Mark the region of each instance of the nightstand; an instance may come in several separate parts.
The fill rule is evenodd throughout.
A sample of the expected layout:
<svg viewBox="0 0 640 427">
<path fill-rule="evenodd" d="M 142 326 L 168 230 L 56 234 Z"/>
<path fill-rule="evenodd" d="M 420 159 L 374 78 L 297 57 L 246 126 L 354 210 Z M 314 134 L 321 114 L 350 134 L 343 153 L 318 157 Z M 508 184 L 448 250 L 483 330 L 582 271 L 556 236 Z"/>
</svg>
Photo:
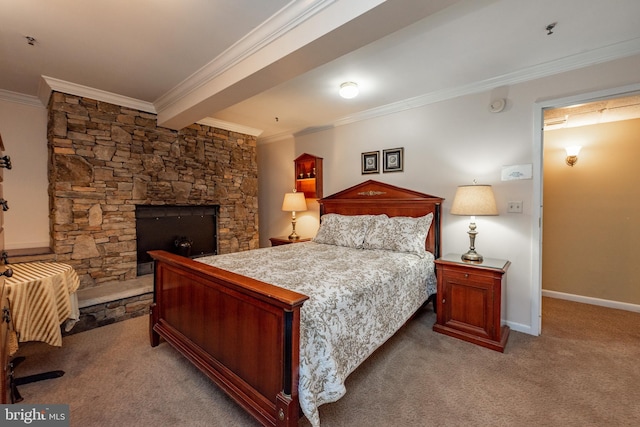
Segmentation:
<svg viewBox="0 0 640 427">
<path fill-rule="evenodd" d="M 294 243 L 308 242 L 312 239 L 310 237 L 306 238 L 300 238 L 295 240 L 291 240 L 286 236 L 280 236 L 278 237 L 272 237 L 270 238 L 271 244 L 271 246 L 276 246 Z"/>
<path fill-rule="evenodd" d="M 504 352 L 510 330 L 508 326 L 501 324 L 501 318 L 505 318 L 506 286 L 506 273 L 511 261 L 485 258 L 482 263 L 478 263 L 463 261 L 460 254 L 449 254 L 435 261 L 437 274 L 437 320 L 432 330 L 454 337 L 497 351 Z"/>
</svg>

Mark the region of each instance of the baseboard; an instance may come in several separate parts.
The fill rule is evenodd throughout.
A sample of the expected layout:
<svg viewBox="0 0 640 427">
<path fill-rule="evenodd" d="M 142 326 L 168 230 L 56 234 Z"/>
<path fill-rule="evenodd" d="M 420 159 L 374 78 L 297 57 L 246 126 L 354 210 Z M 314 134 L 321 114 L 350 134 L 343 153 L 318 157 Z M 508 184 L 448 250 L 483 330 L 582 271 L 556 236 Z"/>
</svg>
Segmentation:
<svg viewBox="0 0 640 427">
<path fill-rule="evenodd" d="M 596 298 L 564 293 L 555 291 L 546 290 L 542 289 L 542 297 L 547 297 L 566 300 L 611 308 L 640 313 L 640 305 L 615 301 Z"/>
<path fill-rule="evenodd" d="M 503 323 L 510 327 L 511 330 L 514 331 L 521 332 L 526 334 L 533 335 L 531 326 L 519 323 L 507 321 Z"/>
</svg>

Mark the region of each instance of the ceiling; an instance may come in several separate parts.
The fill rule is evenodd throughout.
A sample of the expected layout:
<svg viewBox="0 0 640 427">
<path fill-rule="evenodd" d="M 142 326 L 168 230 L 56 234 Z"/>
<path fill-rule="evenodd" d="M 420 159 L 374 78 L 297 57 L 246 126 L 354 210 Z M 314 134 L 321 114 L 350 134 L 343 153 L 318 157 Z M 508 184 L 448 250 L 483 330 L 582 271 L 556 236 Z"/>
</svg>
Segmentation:
<svg viewBox="0 0 640 427">
<path fill-rule="evenodd" d="M 602 100 L 559 108 L 545 110 L 544 115 L 544 130 L 550 130 L 568 128 L 640 118 L 640 95 L 634 95 Z"/>
<path fill-rule="evenodd" d="M 194 0 L 94 0 L 90 2 L 79 0 L 0 0 L 0 99 L 46 102 L 52 89 L 157 113 L 159 125 L 179 129 L 196 121 L 256 135 L 265 142 L 419 106 L 470 93 L 488 92 L 511 84 L 640 53 L 640 2 L 636 0 L 435 0 Z M 356 81 L 360 88 L 360 96 L 346 101 L 336 94 L 343 81 Z M 545 28 L 556 22 L 551 32 Z"/>
</svg>

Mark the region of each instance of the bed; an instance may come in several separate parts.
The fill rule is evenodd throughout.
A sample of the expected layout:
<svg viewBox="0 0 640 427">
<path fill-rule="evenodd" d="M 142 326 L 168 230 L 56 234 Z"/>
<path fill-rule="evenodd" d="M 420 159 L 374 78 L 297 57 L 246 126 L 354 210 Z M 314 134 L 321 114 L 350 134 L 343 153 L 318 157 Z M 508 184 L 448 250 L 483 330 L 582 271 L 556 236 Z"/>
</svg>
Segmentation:
<svg viewBox="0 0 640 427">
<path fill-rule="evenodd" d="M 440 255 L 440 198 L 370 180 L 319 200 L 322 225 L 314 241 L 254 250 L 193 260 L 162 251 L 149 252 L 154 260 L 154 300 L 150 316 L 151 346 L 157 346 L 162 338 L 178 350 L 263 425 L 297 426 L 300 417 L 305 414 L 313 426 L 319 425 L 318 405 L 339 399 L 344 393 L 344 379 L 364 360 L 404 324 L 419 308 L 435 297 L 434 259 Z"/>
</svg>

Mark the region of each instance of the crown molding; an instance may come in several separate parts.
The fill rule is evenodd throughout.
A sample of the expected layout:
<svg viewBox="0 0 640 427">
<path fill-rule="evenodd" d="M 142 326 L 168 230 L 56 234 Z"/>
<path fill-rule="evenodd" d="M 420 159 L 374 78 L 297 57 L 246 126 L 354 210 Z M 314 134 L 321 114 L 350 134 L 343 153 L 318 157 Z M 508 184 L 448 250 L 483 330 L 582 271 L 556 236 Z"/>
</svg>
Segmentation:
<svg viewBox="0 0 640 427">
<path fill-rule="evenodd" d="M 333 122 L 333 126 L 340 126 L 404 111 L 462 96 L 485 92 L 501 86 L 512 85 L 586 67 L 634 55 L 640 54 L 640 38 L 630 40 L 597 49 L 573 55 L 513 72 L 461 86 L 435 91 L 343 117 Z"/>
<path fill-rule="evenodd" d="M 257 144 L 259 145 L 263 145 L 278 142 L 283 140 L 286 139 L 294 138 L 294 135 L 290 132 L 286 132 L 282 133 L 276 134 L 266 137 L 257 139 Z"/>
<path fill-rule="evenodd" d="M 640 37 L 623 42 L 584 52 L 480 81 L 452 88 L 439 90 L 342 117 L 328 124 L 298 131 L 278 134 L 259 139 L 259 144 L 265 144 L 296 136 L 318 132 L 331 127 L 336 127 L 417 108 L 438 102 L 462 96 L 484 92 L 505 85 L 512 85 L 630 56 L 640 54 Z M 157 114 L 156 106 L 151 103 L 84 86 L 46 76 L 42 76 L 38 91 L 38 97 L 0 90 L 0 100 L 38 107 L 46 106 L 53 90 L 78 96 L 86 97 L 150 113 Z M 253 136 L 258 136 L 264 131 L 251 127 L 207 117 L 197 123 Z"/>
<path fill-rule="evenodd" d="M 104 91 L 46 76 L 42 76 L 38 91 L 38 97 L 32 97 L 40 106 L 47 105 L 52 91 L 56 91 L 77 96 L 89 98 L 153 114 L 157 114 L 155 107 L 152 103 Z M 208 117 L 196 123 L 231 131 L 256 136 L 262 133 L 263 130 Z"/>
<path fill-rule="evenodd" d="M 257 137 L 263 132 L 263 130 L 230 122 L 220 120 L 209 117 L 204 119 L 197 122 L 199 124 L 230 131 Z"/>
<path fill-rule="evenodd" d="M 462 96 L 485 92 L 501 86 L 512 85 L 545 77 L 635 55 L 640 54 L 640 38 L 636 38 L 597 49 L 572 55 L 505 74 L 465 85 L 435 91 L 381 106 L 342 117 L 328 124 L 291 132 L 276 134 L 258 140 L 258 144 L 266 144 L 282 140 L 286 138 L 295 137 L 322 131 L 331 128 L 380 117 L 428 105 Z"/>
<path fill-rule="evenodd" d="M 204 85 L 253 55 L 261 49 L 270 44 L 335 2 L 338 0 L 304 0 L 302 1 L 293 1 L 261 24 L 245 36 L 207 64 L 159 98 L 154 103 L 158 111 L 162 111 L 188 94 L 192 93 Z"/>
<path fill-rule="evenodd" d="M 44 106 L 38 97 L 14 92 L 0 89 L 0 100 L 8 102 L 20 104 L 28 106 L 33 107 L 43 108 Z"/>
<path fill-rule="evenodd" d="M 268 144 L 281 141 L 285 139 L 295 138 L 323 131 L 334 128 L 335 126 L 333 123 L 328 125 L 310 127 L 299 130 L 293 132 L 287 131 L 271 135 L 267 137 L 261 138 L 257 141 L 259 145 Z"/>
<path fill-rule="evenodd" d="M 128 97 L 105 91 L 73 83 L 46 76 L 41 76 L 38 92 L 38 97 L 44 106 L 48 104 L 52 91 L 56 91 L 69 94 L 93 99 L 145 112 L 156 114 L 156 109 L 152 103 Z"/>
</svg>

